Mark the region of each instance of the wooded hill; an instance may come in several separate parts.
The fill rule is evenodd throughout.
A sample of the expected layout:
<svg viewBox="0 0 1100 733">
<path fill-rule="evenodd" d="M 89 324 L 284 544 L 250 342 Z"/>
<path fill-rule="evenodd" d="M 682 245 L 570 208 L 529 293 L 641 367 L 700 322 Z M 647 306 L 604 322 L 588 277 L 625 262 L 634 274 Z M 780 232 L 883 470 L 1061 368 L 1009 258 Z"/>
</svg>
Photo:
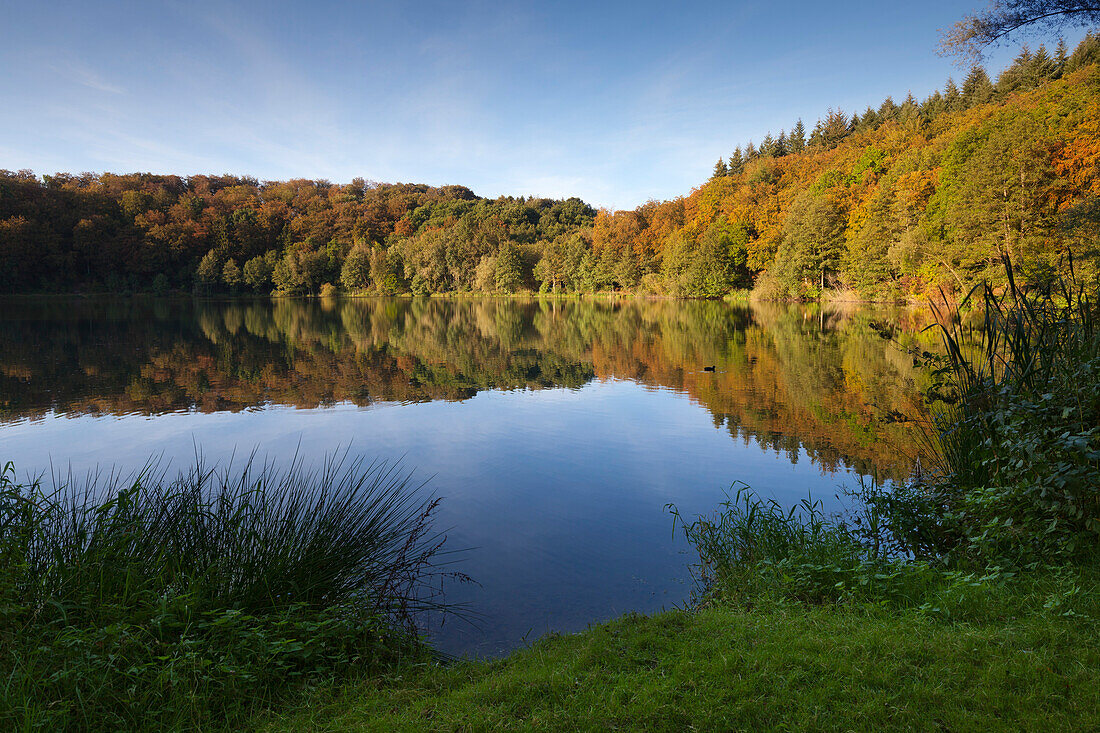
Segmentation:
<svg viewBox="0 0 1100 733">
<path fill-rule="evenodd" d="M 764 297 L 813 298 L 832 288 L 877 298 L 919 295 L 940 288 L 962 291 L 978 280 L 1003 278 L 1002 260 L 1010 256 L 1022 278 L 1042 285 L 1071 252 L 1079 269 L 1094 275 L 1100 246 L 1100 37 L 1089 34 L 1073 52 L 1024 51 L 994 80 L 979 66 L 971 70 L 960 87 L 952 81 L 925 100 L 886 101 L 855 116 L 832 109 L 808 133 L 801 121 L 718 162 L 711 179 L 683 198 L 644 204 L 633 211 L 597 211 L 578 199 L 480 198 L 465 187 L 300 180 L 273 183 L 232 176 L 58 174 L 39 178 L 29 171 L 0 171 L 0 292 L 69 292 L 73 291 L 315 294 L 342 291 L 380 294 L 519 291 L 590 292 L 620 290 L 679 296 L 720 297 L 734 289 L 754 287 Z"/>
</svg>

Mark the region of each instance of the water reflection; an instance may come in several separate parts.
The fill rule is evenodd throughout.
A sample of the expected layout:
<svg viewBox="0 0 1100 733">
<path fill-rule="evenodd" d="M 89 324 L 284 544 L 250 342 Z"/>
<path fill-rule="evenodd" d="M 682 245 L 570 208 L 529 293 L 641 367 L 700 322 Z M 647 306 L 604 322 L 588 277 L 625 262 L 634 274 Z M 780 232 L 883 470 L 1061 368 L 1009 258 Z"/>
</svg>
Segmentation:
<svg viewBox="0 0 1100 733">
<path fill-rule="evenodd" d="M 915 340 L 910 314 L 769 305 L 747 308 L 718 302 L 445 300 L 380 299 L 233 302 L 16 300 L 0 301 L 0 462 L 13 459 L 22 475 L 71 464 L 77 473 L 99 465 L 133 469 L 154 454 L 177 466 L 189 464 L 196 449 L 215 462 L 257 449 L 266 456 L 315 458 L 349 444 L 359 456 L 405 459 L 443 500 L 438 520 L 454 547 L 472 548 L 461 568 L 480 584 L 448 588 L 449 600 L 468 603 L 482 618 L 478 628 L 453 623 L 432 632 L 435 644 L 452 653 L 497 654 L 549 630 L 568 631 L 632 610 L 648 612 L 682 602 L 688 595 L 688 551 L 674 535 L 665 504 L 675 502 L 686 516 L 712 510 L 735 479 L 792 505 L 810 493 L 828 503 L 853 471 L 904 474 L 915 447 L 905 427 L 882 419 L 891 412 L 912 413 L 918 408 L 918 375 L 909 356 L 869 327 L 876 320 Z"/>
<path fill-rule="evenodd" d="M 310 408 L 335 405 L 468 399 L 482 390 L 577 388 L 595 379 L 624 379 L 685 394 L 708 410 L 715 423 L 740 440 L 797 459 L 802 451 L 825 471 L 844 466 L 891 475 L 904 471 L 915 449 L 910 431 L 882 419 L 889 412 L 917 412 L 919 377 L 911 358 L 869 327 L 876 320 L 904 333 L 915 332 L 912 314 L 769 304 L 747 308 L 719 302 L 645 301 L 555 301 L 399 299 L 293 300 L 230 302 L 178 300 L 96 300 L 10 299 L 3 302 L 0 337 L 0 420 L 8 421 L 54 413 L 73 415 L 237 411 L 270 404 Z"/>
</svg>

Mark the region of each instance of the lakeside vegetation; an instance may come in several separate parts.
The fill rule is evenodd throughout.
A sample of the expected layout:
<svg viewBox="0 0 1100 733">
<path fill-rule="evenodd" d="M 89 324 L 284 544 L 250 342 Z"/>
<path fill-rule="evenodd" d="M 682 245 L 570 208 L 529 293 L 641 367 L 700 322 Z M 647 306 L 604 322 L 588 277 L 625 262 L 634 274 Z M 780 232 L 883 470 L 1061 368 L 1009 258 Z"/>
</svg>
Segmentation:
<svg viewBox="0 0 1100 733">
<path fill-rule="evenodd" d="M 399 467 L 348 460 L 346 454 L 327 459 L 319 469 L 307 471 L 299 460 L 279 470 L 272 464 L 209 468 L 200 462 L 173 478 L 152 464 L 133 477 L 112 474 L 57 478 L 53 487 L 16 483 L 11 463 L 0 472 L 0 725 L 6 730 L 121 730 L 233 728 L 256 710 L 279 702 L 288 692 L 335 677 L 381 673 L 407 658 L 427 659 L 414 622 L 419 611 L 442 608 L 432 584 L 445 570 L 440 564 L 444 538 L 430 528 L 435 505 Z"/>
<path fill-rule="evenodd" d="M 980 66 L 920 102 L 911 96 L 854 114 L 832 109 L 808 131 L 801 121 L 756 143 L 748 142 L 717 163 L 712 178 L 684 197 L 645 204 L 631 211 L 596 210 L 578 199 L 481 198 L 465 187 L 298 180 L 265 183 L 247 177 L 93 173 L 37 176 L 28 171 L 0 171 L 0 289 L 4 292 L 156 292 L 316 294 L 343 292 L 393 294 L 624 291 L 694 297 L 718 297 L 750 286 L 767 298 L 813 298 L 837 289 L 876 299 L 918 296 L 943 289 L 960 295 L 981 280 L 1002 283 L 1003 261 L 1011 256 L 1021 279 L 1034 284 L 1050 282 L 1060 257 L 1072 248 L 1080 267 L 1095 271 L 1100 192 L 1100 37 L 1088 34 L 1075 49 L 1024 51 L 993 80 Z"/>
</svg>

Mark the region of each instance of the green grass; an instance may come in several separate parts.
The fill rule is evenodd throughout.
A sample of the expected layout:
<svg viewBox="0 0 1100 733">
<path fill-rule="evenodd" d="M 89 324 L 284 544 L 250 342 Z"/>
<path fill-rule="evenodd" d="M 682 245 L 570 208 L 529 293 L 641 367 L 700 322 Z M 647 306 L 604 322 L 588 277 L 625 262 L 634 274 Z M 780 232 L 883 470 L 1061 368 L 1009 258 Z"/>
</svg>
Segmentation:
<svg viewBox="0 0 1100 733">
<path fill-rule="evenodd" d="M 999 615 L 965 621 L 950 621 L 922 612 L 765 602 L 758 606 L 709 605 L 693 612 L 674 611 L 649 617 L 632 615 L 572 636 L 550 636 L 499 661 L 406 667 L 398 674 L 315 695 L 290 715 L 262 721 L 258 727 L 266 731 L 357 731 L 634 730 L 638 731 L 733 730 L 1100 730 L 1100 647 L 1095 617 L 1065 617 L 1049 609 L 1019 617 Z"/>
<path fill-rule="evenodd" d="M 346 460 L 346 455 L 330 458 L 316 471 L 305 470 L 297 459 L 281 471 L 270 465 L 207 469 L 200 464 L 174 477 L 148 468 L 135 476 L 93 475 L 83 480 L 63 479 L 49 489 L 36 482 L 17 484 L 10 466 L 0 473 L 0 730 L 97 730 L 200 729 L 228 726 L 318 681 L 389 669 L 407 658 L 427 658 L 412 623 L 417 611 L 438 607 L 429 582 L 440 573 L 442 538 L 429 528 L 435 502 L 423 496 L 409 475 L 384 464 Z"/>
</svg>

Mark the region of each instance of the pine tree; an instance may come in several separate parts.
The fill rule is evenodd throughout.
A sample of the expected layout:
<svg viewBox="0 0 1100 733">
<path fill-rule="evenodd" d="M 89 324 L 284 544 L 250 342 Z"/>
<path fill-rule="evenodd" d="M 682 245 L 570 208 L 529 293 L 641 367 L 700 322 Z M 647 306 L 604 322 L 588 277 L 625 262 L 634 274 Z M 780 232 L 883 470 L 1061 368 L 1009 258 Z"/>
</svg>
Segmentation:
<svg viewBox="0 0 1100 733">
<path fill-rule="evenodd" d="M 965 107 L 969 108 L 992 101 L 994 89 L 991 81 L 983 66 L 975 65 L 970 70 L 964 82 L 962 90 L 962 96 Z"/>
<path fill-rule="evenodd" d="M 805 128 L 801 118 L 796 123 L 788 137 L 788 147 L 790 152 L 796 154 L 802 152 L 806 145 Z"/>
<path fill-rule="evenodd" d="M 960 110 L 962 106 L 962 98 L 961 93 L 953 79 L 949 77 L 945 86 L 944 97 L 945 108 L 947 112 L 955 112 Z"/>
<path fill-rule="evenodd" d="M 1040 45 L 1039 50 L 1032 56 L 1029 82 L 1031 88 L 1035 88 L 1052 79 L 1057 78 L 1060 66 L 1056 60 L 1050 56 L 1044 45 Z"/>
<path fill-rule="evenodd" d="M 748 162 L 756 158 L 757 156 L 757 151 L 751 139 L 746 146 L 745 151 L 745 161 Z"/>
<path fill-rule="evenodd" d="M 845 112 L 839 109 L 829 109 L 824 123 L 822 127 L 823 143 L 829 148 L 834 147 L 849 134 L 849 121 Z"/>
<path fill-rule="evenodd" d="M 1060 38 L 1057 44 L 1055 58 L 1056 70 L 1055 74 L 1056 78 L 1060 78 L 1064 73 L 1068 59 L 1068 50 L 1064 39 Z"/>
<path fill-rule="evenodd" d="M 743 172 L 745 163 L 741 147 L 739 145 L 729 159 L 728 170 L 728 175 L 739 175 Z"/>
<path fill-rule="evenodd" d="M 789 142 L 786 133 L 781 130 L 781 132 L 775 143 L 775 157 L 781 157 L 787 155 L 789 151 Z"/>
<path fill-rule="evenodd" d="M 760 145 L 759 152 L 762 157 L 775 157 L 775 147 L 776 143 L 770 132 L 764 137 Z"/>
<path fill-rule="evenodd" d="M 1100 34 L 1089 32 L 1082 40 L 1075 49 L 1068 60 L 1065 73 L 1070 73 L 1090 64 L 1100 62 Z"/>
<path fill-rule="evenodd" d="M 878 110 L 878 118 L 880 123 L 895 119 L 898 111 L 897 105 L 893 100 L 891 96 L 887 96 Z"/>
<path fill-rule="evenodd" d="M 877 126 L 878 120 L 874 109 L 868 106 L 859 121 L 858 125 L 858 129 L 862 131 L 873 131 Z"/>
<path fill-rule="evenodd" d="M 728 169 L 725 160 L 720 157 L 714 167 L 712 175 L 712 179 L 728 176 Z"/>
<path fill-rule="evenodd" d="M 808 145 L 810 147 L 820 147 L 825 144 L 824 127 L 824 122 L 819 118 L 809 136 Z"/>
</svg>

